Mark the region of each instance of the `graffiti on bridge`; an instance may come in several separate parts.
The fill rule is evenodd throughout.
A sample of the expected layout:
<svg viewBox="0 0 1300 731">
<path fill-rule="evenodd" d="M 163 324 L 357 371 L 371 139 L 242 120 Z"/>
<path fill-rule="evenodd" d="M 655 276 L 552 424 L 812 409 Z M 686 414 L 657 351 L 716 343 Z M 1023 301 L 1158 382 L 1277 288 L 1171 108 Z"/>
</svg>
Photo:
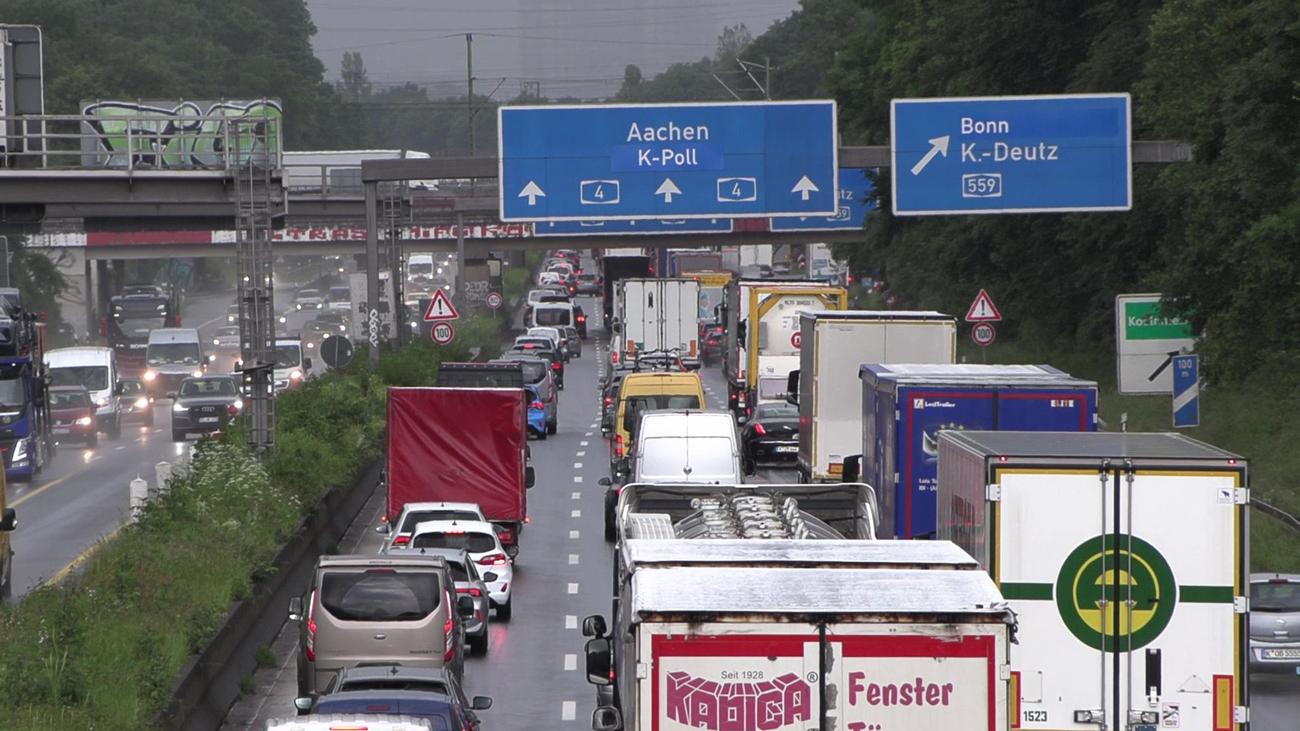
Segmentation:
<svg viewBox="0 0 1300 731">
<path fill-rule="evenodd" d="M 86 167 L 178 169 L 224 169 L 230 164 L 254 162 L 278 167 L 281 154 L 278 128 L 283 118 L 283 110 L 279 100 L 264 99 L 251 101 L 187 101 L 165 102 L 100 101 L 82 103 L 82 114 L 92 118 L 83 122 L 82 157 Z M 230 159 L 237 148 L 240 160 Z"/>
</svg>

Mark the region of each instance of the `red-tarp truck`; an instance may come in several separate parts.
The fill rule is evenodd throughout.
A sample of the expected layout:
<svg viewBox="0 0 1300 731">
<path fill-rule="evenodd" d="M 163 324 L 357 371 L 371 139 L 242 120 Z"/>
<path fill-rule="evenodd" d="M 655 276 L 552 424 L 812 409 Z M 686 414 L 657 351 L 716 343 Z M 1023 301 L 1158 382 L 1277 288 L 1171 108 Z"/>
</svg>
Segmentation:
<svg viewBox="0 0 1300 731">
<path fill-rule="evenodd" d="M 387 433 L 387 518 L 390 524 L 397 519 L 404 505 L 411 502 L 476 502 L 487 518 L 496 525 L 501 542 L 511 556 L 517 553 L 519 536 L 526 518 L 526 489 L 532 482 L 527 460 L 525 402 L 519 389 L 501 388 L 394 387 L 388 390 Z"/>
</svg>

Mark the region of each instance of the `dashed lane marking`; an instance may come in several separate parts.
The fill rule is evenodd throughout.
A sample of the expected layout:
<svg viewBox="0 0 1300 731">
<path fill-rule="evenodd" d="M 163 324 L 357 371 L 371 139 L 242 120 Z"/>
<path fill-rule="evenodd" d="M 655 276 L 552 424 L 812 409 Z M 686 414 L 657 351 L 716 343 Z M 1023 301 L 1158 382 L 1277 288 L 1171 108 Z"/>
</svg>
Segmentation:
<svg viewBox="0 0 1300 731">
<path fill-rule="evenodd" d="M 576 615 L 565 615 L 565 629 L 577 629 L 577 619 Z"/>
<path fill-rule="evenodd" d="M 567 593 L 571 595 L 577 595 L 579 588 L 579 584 L 576 582 L 569 582 L 567 585 Z"/>
<path fill-rule="evenodd" d="M 586 451 L 580 451 L 576 452 L 575 457 L 582 457 L 586 455 Z"/>
<path fill-rule="evenodd" d="M 577 530 L 569 530 L 569 538 L 572 540 L 577 540 L 580 536 L 580 532 Z"/>
<path fill-rule="evenodd" d="M 590 432 L 587 432 L 583 435 L 589 437 L 593 435 L 593 432 L 589 431 Z"/>
<path fill-rule="evenodd" d="M 574 469 L 580 469 L 584 466 L 582 462 L 575 462 L 574 465 Z"/>
<path fill-rule="evenodd" d="M 569 554 L 568 559 L 568 565 L 578 565 L 580 561 L 580 554 Z"/>
<path fill-rule="evenodd" d="M 562 704 L 561 717 L 563 721 L 572 721 L 576 719 L 576 701 L 570 701 L 563 701 Z"/>
<path fill-rule="evenodd" d="M 575 491 L 571 493 L 571 499 L 573 500 L 577 500 L 581 499 L 581 492 L 579 491 Z"/>
<path fill-rule="evenodd" d="M 574 476 L 573 480 L 575 484 L 576 483 L 582 483 L 583 481 L 583 477 L 581 476 Z"/>
<path fill-rule="evenodd" d="M 589 446 L 589 441 L 585 440 L 581 441 L 580 442 L 579 446 L 580 446 L 584 447 Z"/>
<path fill-rule="evenodd" d="M 581 516 L 581 511 L 576 509 L 571 511 L 571 518 L 580 518 Z"/>
<path fill-rule="evenodd" d="M 577 667 L 577 658 L 576 653 L 566 653 L 564 656 L 564 664 L 563 662 L 564 671 L 576 671 Z"/>
</svg>

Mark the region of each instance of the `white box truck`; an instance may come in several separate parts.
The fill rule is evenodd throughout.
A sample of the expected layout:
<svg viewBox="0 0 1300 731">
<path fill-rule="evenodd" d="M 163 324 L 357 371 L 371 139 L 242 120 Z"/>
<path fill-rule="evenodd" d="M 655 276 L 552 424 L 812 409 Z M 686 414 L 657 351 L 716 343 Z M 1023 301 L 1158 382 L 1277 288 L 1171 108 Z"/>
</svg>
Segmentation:
<svg viewBox="0 0 1300 731">
<path fill-rule="evenodd" d="M 938 434 L 938 537 L 961 545 L 984 566 L 1019 618 L 1018 642 L 1010 654 L 1012 727 L 1060 730 L 1171 728 L 1233 731 L 1247 727 L 1247 683 L 1249 499 L 1246 462 L 1238 456 L 1178 434 L 1130 433 L 999 432 L 944 430 Z"/>
<path fill-rule="evenodd" d="M 700 363 L 699 336 L 699 320 L 700 282 L 687 278 L 632 278 L 620 281 L 617 285 L 614 328 L 626 356 L 630 358 L 640 353 L 655 351 L 677 351 L 687 367 L 699 368 Z"/>
<path fill-rule="evenodd" d="M 599 704 L 593 715 L 593 727 L 605 731 L 762 731 L 808 731 L 815 728 L 848 731 L 999 731 L 1007 728 L 1007 681 L 1002 674 L 1015 621 L 989 577 L 963 552 L 945 542 L 706 540 L 627 540 L 620 561 L 626 562 L 611 632 L 600 615 L 585 618 L 587 680 L 598 686 Z"/>
<path fill-rule="evenodd" d="M 845 310 L 847 305 L 847 293 L 844 289 L 805 280 L 754 280 L 736 279 L 728 287 L 726 293 L 726 343 L 724 357 L 724 373 L 728 381 L 729 406 L 738 416 L 747 415 L 757 401 L 785 401 L 788 373 L 798 368 L 799 311 L 806 309 Z"/>
<path fill-rule="evenodd" d="M 799 367 L 787 385 L 788 400 L 800 408 L 800 420 L 798 470 L 804 482 L 840 481 L 845 458 L 862 452 L 861 380 L 855 372 L 862 363 L 953 363 L 955 359 L 957 322 L 952 316 L 932 311 L 843 311 L 803 311 L 800 321 Z"/>
</svg>

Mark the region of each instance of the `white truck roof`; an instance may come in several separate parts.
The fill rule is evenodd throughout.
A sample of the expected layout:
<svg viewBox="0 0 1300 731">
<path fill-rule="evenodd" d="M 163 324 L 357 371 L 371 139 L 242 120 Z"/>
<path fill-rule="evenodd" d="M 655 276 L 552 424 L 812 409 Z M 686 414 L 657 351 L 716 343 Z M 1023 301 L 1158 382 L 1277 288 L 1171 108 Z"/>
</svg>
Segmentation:
<svg viewBox="0 0 1300 731">
<path fill-rule="evenodd" d="M 686 614 L 727 615 L 881 615 L 886 618 L 901 615 L 979 615 L 1010 620 L 1010 611 L 990 577 L 982 571 L 936 571 L 924 569 L 862 568 L 801 568 L 703 567 L 683 566 L 644 569 L 632 574 L 630 591 L 623 594 L 633 613 L 641 617 Z"/>
<path fill-rule="evenodd" d="M 837 566 L 888 568 L 917 568 L 979 570 L 979 563 L 952 541 L 847 540 L 770 540 L 726 539 L 680 540 L 627 539 L 621 545 L 624 565 L 632 569 L 657 566 L 750 566 L 826 567 Z"/>
<path fill-rule="evenodd" d="M 1198 460 L 1245 463 L 1241 456 L 1177 433 L 1093 432 L 1018 432 L 996 431 L 944 431 L 943 436 L 976 453 L 1020 459 L 1058 460 L 1065 459 L 1095 459 L 1170 460 L 1175 461 Z"/>
<path fill-rule="evenodd" d="M 193 328 L 161 328 L 150 331 L 148 341 L 149 344 L 165 343 L 184 343 L 199 342 L 198 330 Z"/>
<path fill-rule="evenodd" d="M 839 311 L 825 310 L 806 310 L 801 313 L 803 318 L 846 320 L 922 320 L 937 319 L 950 320 L 955 319 L 950 315 L 936 311 L 910 310 L 843 310 Z"/>
</svg>

